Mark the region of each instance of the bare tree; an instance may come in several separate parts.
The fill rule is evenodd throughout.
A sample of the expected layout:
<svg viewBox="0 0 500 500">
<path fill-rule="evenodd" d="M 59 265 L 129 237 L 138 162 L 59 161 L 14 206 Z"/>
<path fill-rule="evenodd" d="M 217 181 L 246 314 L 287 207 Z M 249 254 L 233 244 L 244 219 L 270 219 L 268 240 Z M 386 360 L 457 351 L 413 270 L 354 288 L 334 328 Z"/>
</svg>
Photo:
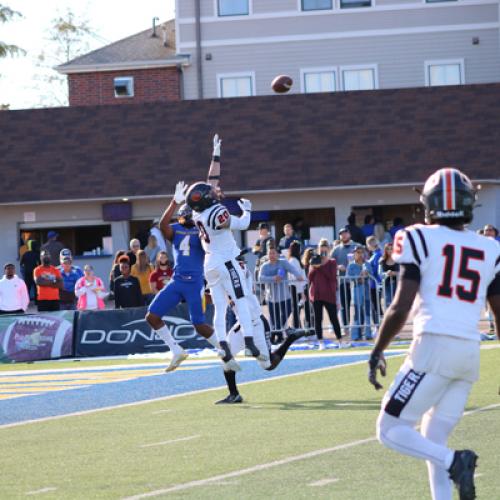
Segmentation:
<svg viewBox="0 0 500 500">
<path fill-rule="evenodd" d="M 59 74 L 55 67 L 68 62 L 89 51 L 91 39 L 99 37 L 91 28 L 88 20 L 74 13 L 70 8 L 65 13 L 53 19 L 48 33 L 47 42 L 44 49 L 37 57 L 37 65 L 40 69 L 40 73 L 36 78 L 42 85 L 41 106 L 66 106 L 68 102 L 67 76 Z"/>
</svg>

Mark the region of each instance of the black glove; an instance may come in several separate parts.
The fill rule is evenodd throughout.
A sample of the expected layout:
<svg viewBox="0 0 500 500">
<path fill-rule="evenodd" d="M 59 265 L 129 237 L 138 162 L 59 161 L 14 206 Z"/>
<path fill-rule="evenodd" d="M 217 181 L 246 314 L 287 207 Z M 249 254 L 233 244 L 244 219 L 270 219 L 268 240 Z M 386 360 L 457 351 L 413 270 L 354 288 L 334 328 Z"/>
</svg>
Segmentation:
<svg viewBox="0 0 500 500">
<path fill-rule="evenodd" d="M 377 370 L 380 370 L 381 375 L 385 378 L 386 372 L 386 362 L 383 353 L 375 350 L 373 350 L 370 355 L 369 362 L 369 366 L 368 379 L 370 383 L 374 386 L 377 391 L 384 387 L 377 381 Z"/>
</svg>

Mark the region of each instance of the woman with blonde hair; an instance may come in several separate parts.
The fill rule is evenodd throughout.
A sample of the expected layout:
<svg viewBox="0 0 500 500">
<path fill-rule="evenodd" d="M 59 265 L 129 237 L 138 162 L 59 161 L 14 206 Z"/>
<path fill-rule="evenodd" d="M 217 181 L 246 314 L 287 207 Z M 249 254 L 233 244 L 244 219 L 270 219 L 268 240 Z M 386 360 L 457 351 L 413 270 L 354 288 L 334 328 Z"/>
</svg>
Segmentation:
<svg viewBox="0 0 500 500">
<path fill-rule="evenodd" d="M 141 291 L 145 304 L 148 305 L 154 297 L 154 295 L 151 288 L 149 279 L 152 272 L 153 272 L 153 268 L 148 259 L 146 252 L 143 250 L 139 250 L 136 255 L 137 259 L 136 263 L 131 267 L 131 275 L 135 277 L 139 280 Z"/>
</svg>

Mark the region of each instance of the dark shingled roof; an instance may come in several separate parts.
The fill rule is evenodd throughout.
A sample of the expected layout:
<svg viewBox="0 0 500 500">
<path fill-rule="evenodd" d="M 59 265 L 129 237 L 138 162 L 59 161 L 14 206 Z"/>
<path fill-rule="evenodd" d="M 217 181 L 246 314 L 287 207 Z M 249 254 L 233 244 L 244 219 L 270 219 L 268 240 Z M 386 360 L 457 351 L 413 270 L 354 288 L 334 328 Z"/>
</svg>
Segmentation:
<svg viewBox="0 0 500 500">
<path fill-rule="evenodd" d="M 152 28 L 148 29 L 115 42 L 76 58 L 57 67 L 63 72 L 67 69 L 76 69 L 81 66 L 95 66 L 122 63 L 149 61 L 161 61 L 175 58 L 176 54 L 175 39 L 175 20 L 171 20 L 156 26 L 157 37 L 152 37 Z M 165 46 L 163 41 L 164 29 L 168 34 L 168 40 L 171 45 Z"/>
<path fill-rule="evenodd" d="M 227 192 L 422 183 L 433 170 L 448 165 L 456 166 L 476 180 L 500 179 L 500 84 L 273 96 L 117 106 L 62 108 L 0 112 L 0 170 L 2 177 L 0 203 L 95 198 L 111 198 L 170 194 L 179 178 L 191 182 L 205 178 L 210 159 L 212 136 L 217 131 L 223 139 L 222 158 L 223 188 Z"/>
</svg>

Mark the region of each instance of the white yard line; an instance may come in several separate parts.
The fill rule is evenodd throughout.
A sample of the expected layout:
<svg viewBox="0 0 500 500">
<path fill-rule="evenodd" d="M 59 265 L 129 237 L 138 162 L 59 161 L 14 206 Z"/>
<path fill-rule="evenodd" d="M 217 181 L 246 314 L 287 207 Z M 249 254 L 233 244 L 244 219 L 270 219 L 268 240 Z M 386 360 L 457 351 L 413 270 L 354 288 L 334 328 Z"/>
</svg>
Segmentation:
<svg viewBox="0 0 500 500">
<path fill-rule="evenodd" d="M 161 414 L 168 413 L 172 412 L 172 409 L 163 409 L 165 410 L 161 410 L 153 412 L 152 411 L 152 415 L 156 415 Z"/>
<path fill-rule="evenodd" d="M 35 495 L 47 493 L 52 492 L 57 490 L 57 488 L 55 487 L 48 487 L 37 490 L 31 491 L 26 493 L 26 495 Z"/>
<path fill-rule="evenodd" d="M 154 497 L 169 493 L 190 489 L 194 487 L 203 486 L 228 479 L 258 472 L 297 461 L 304 460 L 369 443 L 377 441 L 375 436 L 368 438 L 354 441 L 328 448 L 316 450 L 302 454 L 284 458 L 279 460 L 257 465 L 204 479 L 175 485 L 162 489 L 123 498 L 122 500 L 137 500 Z M 466 412 L 463 414 L 468 416 L 480 412 L 500 407 L 500 403 L 498 403 Z"/>
<path fill-rule="evenodd" d="M 45 422 L 69 417 L 80 416 L 111 410 L 137 406 L 156 402 L 169 400 L 181 397 L 209 392 L 226 388 L 225 384 L 216 387 L 198 390 L 156 398 L 110 406 L 94 409 L 47 417 L 0 425 L 0 430 L 7 428 L 17 427 L 28 424 Z M 306 370 L 294 373 L 253 381 L 245 382 L 238 385 L 242 386 L 253 384 L 262 383 L 315 373 L 361 364 L 365 364 L 366 360 L 361 361 L 326 367 L 310 370 Z"/>
<path fill-rule="evenodd" d="M 143 448 L 147 448 L 152 447 L 161 446 L 174 443 L 188 441 L 199 438 L 202 436 L 200 435 L 192 435 L 194 436 L 189 436 L 181 438 L 174 439 L 161 442 L 146 444 L 141 445 L 138 447 Z"/>
<path fill-rule="evenodd" d="M 326 478 L 313 482 L 309 483 L 308 486 L 317 487 L 319 487 L 327 485 L 338 482 L 340 480 L 337 478 Z"/>
</svg>

